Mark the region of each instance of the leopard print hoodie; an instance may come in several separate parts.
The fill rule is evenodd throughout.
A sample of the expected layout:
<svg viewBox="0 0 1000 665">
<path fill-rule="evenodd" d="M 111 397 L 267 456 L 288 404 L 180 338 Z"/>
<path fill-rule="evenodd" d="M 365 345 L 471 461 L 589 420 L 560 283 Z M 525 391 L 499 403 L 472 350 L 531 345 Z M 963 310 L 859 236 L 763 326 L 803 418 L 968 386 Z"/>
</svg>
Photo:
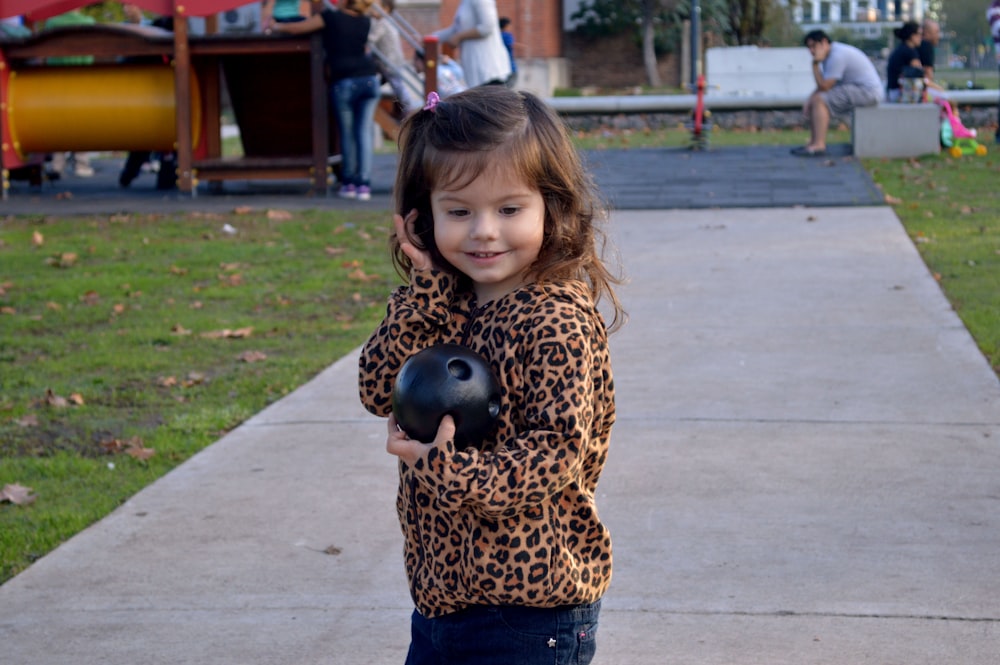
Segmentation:
<svg viewBox="0 0 1000 665">
<path fill-rule="evenodd" d="M 391 413 L 391 393 L 397 372 L 408 356 L 434 343 L 460 343 L 488 358 L 501 384 L 502 402 L 496 435 L 478 449 L 457 450 L 452 441 L 435 447 L 425 460 L 411 467 L 401 461 L 397 509 L 405 541 L 405 565 L 413 600 L 421 614 L 432 619 L 474 605 L 519 605 L 550 607 L 591 603 L 602 597 L 611 579 L 612 557 L 611 538 L 595 507 L 595 490 L 606 459 L 615 412 L 613 380 L 605 324 L 594 305 L 587 286 L 578 280 L 526 286 L 476 309 L 472 293 L 457 292 L 455 276 L 435 270 L 416 273 L 409 287 L 400 287 L 390 297 L 385 319 L 364 346 L 360 360 L 359 387 L 362 404 L 375 415 L 386 417 Z"/>
</svg>

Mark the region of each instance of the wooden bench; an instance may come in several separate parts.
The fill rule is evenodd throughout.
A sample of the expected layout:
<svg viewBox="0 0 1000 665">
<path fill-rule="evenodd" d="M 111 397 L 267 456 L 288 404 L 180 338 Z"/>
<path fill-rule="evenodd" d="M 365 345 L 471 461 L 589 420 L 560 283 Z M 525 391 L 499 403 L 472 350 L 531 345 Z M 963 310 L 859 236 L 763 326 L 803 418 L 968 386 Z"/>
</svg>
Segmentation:
<svg viewBox="0 0 1000 665">
<path fill-rule="evenodd" d="M 887 103 L 869 107 L 854 108 L 852 122 L 852 141 L 853 153 L 857 158 L 884 157 L 888 158 L 915 157 L 930 154 L 937 154 L 940 150 L 940 107 L 934 103 L 908 104 Z"/>
</svg>

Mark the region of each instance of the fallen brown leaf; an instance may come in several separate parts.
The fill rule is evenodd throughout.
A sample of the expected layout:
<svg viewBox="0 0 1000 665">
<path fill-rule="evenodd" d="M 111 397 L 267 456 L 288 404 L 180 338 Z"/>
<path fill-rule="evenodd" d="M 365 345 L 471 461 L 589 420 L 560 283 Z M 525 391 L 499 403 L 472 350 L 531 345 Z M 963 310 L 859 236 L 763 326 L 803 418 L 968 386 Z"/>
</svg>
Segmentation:
<svg viewBox="0 0 1000 665">
<path fill-rule="evenodd" d="M 125 447 L 126 443 L 119 439 L 116 438 L 103 441 L 98 445 L 108 454 L 116 454 L 121 452 Z"/>
<path fill-rule="evenodd" d="M 223 215 L 216 213 L 200 211 L 193 211 L 189 213 L 189 217 L 195 219 L 199 219 L 218 220 L 223 219 Z"/>
<path fill-rule="evenodd" d="M 51 389 L 47 389 L 46 393 L 45 402 L 50 406 L 57 408 L 65 408 L 69 406 L 69 402 L 66 398 L 56 395 Z"/>
<path fill-rule="evenodd" d="M 125 450 L 125 453 L 137 460 L 147 460 L 155 454 L 155 449 L 147 448 L 142 445 L 142 440 L 137 437 L 130 440 L 128 446 Z"/>
<path fill-rule="evenodd" d="M 254 327 L 245 327 L 238 329 L 225 329 L 203 333 L 201 335 L 202 338 L 215 339 L 227 338 L 236 339 L 246 338 L 251 336 Z"/>
<path fill-rule="evenodd" d="M 19 485 L 20 484 L 6 484 L 0 491 L 0 503 L 5 502 L 9 502 L 16 505 L 28 505 L 35 501 L 36 496 L 32 494 L 32 488 Z"/>
<path fill-rule="evenodd" d="M 16 420 L 16 422 L 19 426 L 26 427 L 33 427 L 38 425 L 39 421 L 37 415 L 33 414 L 27 414 Z"/>
<path fill-rule="evenodd" d="M 269 209 L 267 212 L 267 219 L 274 221 L 287 221 L 292 219 L 292 213 L 286 210 L 277 210 Z"/>
<path fill-rule="evenodd" d="M 259 362 L 267 359 L 267 355 L 265 353 L 258 351 L 246 351 L 238 356 L 238 359 L 247 363 Z"/>
<path fill-rule="evenodd" d="M 348 278 L 355 281 L 360 281 L 367 282 L 379 279 L 377 275 L 367 274 L 360 268 L 357 269 L 352 271 L 348 274 Z"/>
<path fill-rule="evenodd" d="M 186 380 L 181 384 L 185 387 L 190 387 L 194 385 L 198 385 L 204 383 L 207 377 L 203 372 L 193 371 L 188 373 Z"/>
</svg>

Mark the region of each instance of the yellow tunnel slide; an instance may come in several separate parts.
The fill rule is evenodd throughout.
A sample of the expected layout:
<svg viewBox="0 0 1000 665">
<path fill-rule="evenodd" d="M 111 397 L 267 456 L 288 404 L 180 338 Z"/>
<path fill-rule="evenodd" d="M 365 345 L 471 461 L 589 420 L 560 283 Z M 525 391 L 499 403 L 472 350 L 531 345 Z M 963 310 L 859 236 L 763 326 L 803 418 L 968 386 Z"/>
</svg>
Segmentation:
<svg viewBox="0 0 1000 665">
<path fill-rule="evenodd" d="M 11 138 L 19 155 L 38 152 L 117 150 L 169 151 L 176 149 L 176 100 L 173 68 L 167 64 L 122 64 L 115 65 L 53 66 L 12 71 L 9 79 L 8 116 Z M 201 105 L 197 80 L 191 76 L 192 145 L 198 145 L 201 122 Z"/>
</svg>

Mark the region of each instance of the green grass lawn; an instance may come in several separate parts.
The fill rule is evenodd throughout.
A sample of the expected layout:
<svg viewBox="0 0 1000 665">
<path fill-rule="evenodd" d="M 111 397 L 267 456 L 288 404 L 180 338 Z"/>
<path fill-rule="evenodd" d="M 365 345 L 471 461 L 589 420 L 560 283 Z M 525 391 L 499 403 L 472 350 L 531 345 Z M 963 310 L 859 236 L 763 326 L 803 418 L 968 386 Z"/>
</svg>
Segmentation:
<svg viewBox="0 0 1000 665">
<path fill-rule="evenodd" d="M 9 578 L 67 538 L 109 512 L 137 491 L 253 414 L 292 391 L 366 338 L 382 316 L 388 290 L 398 282 L 386 259 L 388 226 L 385 212 L 284 212 L 252 215 L 114 216 L 79 218 L 8 217 L 0 220 L 0 492 L 7 484 L 31 488 L 36 499 L 29 506 L 0 501 L 0 582 Z"/>
<path fill-rule="evenodd" d="M 387 211 L 270 212 L 249 214 L 121 215 L 58 219 L 38 216 L 0 217 L 0 489 L 19 502 L 30 487 L 33 503 L 0 501 L 0 584 L 253 414 L 295 389 L 365 339 L 382 315 L 387 293 L 400 280 L 391 272 L 386 247 L 389 219 Z M 1000 196 L 995 185 L 1000 175 L 1000 161 L 991 148 L 986 157 L 868 160 L 864 163 L 885 193 L 941 287 L 993 366 L 1000 372 Z M 577 136 L 581 148 L 687 146 L 686 131 L 599 133 Z M 715 130 L 711 145 L 790 145 L 806 143 L 803 131 L 756 132 Z M 849 135 L 839 130 L 830 142 L 848 142 Z"/>
<path fill-rule="evenodd" d="M 996 68 L 971 70 L 965 69 L 952 69 L 944 67 L 937 67 L 934 71 L 934 77 L 937 82 L 955 89 L 968 89 L 970 84 L 987 89 L 998 89 L 998 72 Z"/>
</svg>

